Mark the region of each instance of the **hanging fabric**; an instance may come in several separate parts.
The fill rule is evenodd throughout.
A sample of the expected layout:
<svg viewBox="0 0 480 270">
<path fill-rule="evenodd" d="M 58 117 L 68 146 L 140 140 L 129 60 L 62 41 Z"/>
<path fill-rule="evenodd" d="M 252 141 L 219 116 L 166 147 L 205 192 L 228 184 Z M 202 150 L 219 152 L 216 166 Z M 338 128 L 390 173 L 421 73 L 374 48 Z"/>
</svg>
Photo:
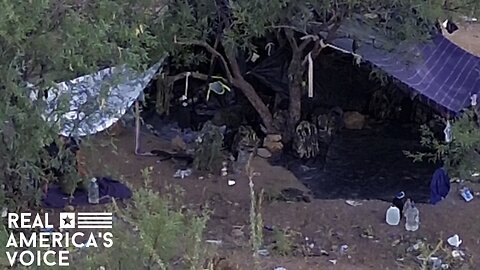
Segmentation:
<svg viewBox="0 0 480 270">
<path fill-rule="evenodd" d="M 450 121 L 451 120 L 447 120 L 446 127 L 444 130 L 445 137 L 445 141 L 448 143 L 452 142 L 453 138 L 452 131 L 452 127 Z"/>
<path fill-rule="evenodd" d="M 181 100 L 187 100 L 188 98 L 188 91 L 189 81 L 189 77 L 191 74 L 191 72 L 187 72 L 186 74 L 185 81 L 185 87 L 184 94 L 181 98 Z"/>
<path fill-rule="evenodd" d="M 473 94 L 471 97 L 471 106 L 474 107 L 477 105 L 477 94 Z"/>
<path fill-rule="evenodd" d="M 314 89 L 313 74 L 313 63 L 312 54 L 311 51 L 308 55 L 308 96 L 309 98 L 313 98 Z"/>
<path fill-rule="evenodd" d="M 220 81 L 215 81 L 217 82 L 209 83 L 209 88 L 207 92 L 207 95 L 206 100 L 209 101 L 210 93 L 212 91 L 217 94 L 220 95 L 222 95 L 226 92 L 224 91 L 229 91 L 230 93 L 231 89 L 228 86 Z"/>
<path fill-rule="evenodd" d="M 265 49 L 266 51 L 267 49 L 267 55 L 270 56 L 271 56 L 271 53 L 272 47 L 275 45 L 271 42 L 270 42 L 266 44 Z"/>
</svg>

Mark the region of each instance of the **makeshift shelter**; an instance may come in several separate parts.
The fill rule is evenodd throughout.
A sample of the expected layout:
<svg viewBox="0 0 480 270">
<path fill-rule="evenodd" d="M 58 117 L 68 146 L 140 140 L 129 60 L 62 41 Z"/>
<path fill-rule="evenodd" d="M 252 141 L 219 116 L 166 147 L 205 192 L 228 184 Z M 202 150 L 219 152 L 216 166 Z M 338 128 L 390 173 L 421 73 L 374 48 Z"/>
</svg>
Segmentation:
<svg viewBox="0 0 480 270">
<path fill-rule="evenodd" d="M 106 68 L 95 73 L 79 77 L 69 81 L 59 83 L 47 91 L 47 96 L 45 99 L 47 106 L 44 118 L 47 122 L 56 123 L 59 129 L 59 135 L 67 137 L 81 137 L 98 133 L 109 128 L 122 118 L 123 115 L 136 103 L 137 114 L 136 128 L 139 130 L 140 121 L 138 121 L 138 100 L 141 99 L 144 90 L 158 72 L 161 72 L 165 56 L 161 60 L 144 72 L 140 73 L 124 65 L 117 67 Z M 39 93 L 35 90 L 31 92 L 30 99 L 36 100 Z M 137 131 L 136 136 L 136 147 L 137 155 L 139 148 L 139 134 Z"/>
<path fill-rule="evenodd" d="M 314 108 L 323 106 L 328 108 L 339 106 L 347 110 L 367 110 L 363 103 L 353 109 L 345 100 L 358 100 L 361 91 L 367 99 L 372 96 L 369 88 L 374 82 L 366 84 L 369 72 L 373 67 L 382 70 L 399 90 L 403 90 L 405 94 L 401 101 L 414 98 L 437 112 L 445 116 L 458 114 L 470 104 L 472 95 L 480 93 L 480 58 L 469 53 L 453 43 L 439 33 L 430 41 L 425 42 L 398 44 L 394 47 L 379 31 L 359 21 L 352 20 L 344 23 L 338 31 L 338 38 L 325 45 L 330 48 L 324 50 L 313 66 L 314 100 L 305 96 L 303 107 L 307 107 L 311 101 Z M 294 158 L 287 157 L 274 163 L 288 168 L 303 183 L 312 190 L 317 198 L 328 199 L 340 198 L 381 199 L 390 200 L 398 191 L 404 191 L 418 202 L 429 202 L 430 177 L 439 164 L 415 163 L 405 157 L 403 151 L 420 149 L 416 132 L 419 122 L 405 125 L 399 121 L 385 121 L 382 128 L 375 126 L 363 130 L 343 131 L 338 137 L 329 158 L 331 161 L 326 172 L 310 164 L 306 167 Z M 288 99 L 289 92 L 288 67 L 291 53 L 288 47 L 276 50 L 270 57 L 264 59 L 248 73 L 265 86 Z M 353 65 L 352 60 L 360 66 L 353 69 L 357 71 L 352 81 L 349 76 Z M 362 72 L 364 77 L 362 82 L 354 80 L 359 78 Z M 329 94 L 342 97 L 330 98 Z M 348 87 L 336 87 L 333 83 Z M 340 59 L 334 63 L 331 59 Z"/>
<path fill-rule="evenodd" d="M 46 102 L 47 106 L 44 116 L 45 121 L 58 125 L 59 135 L 66 137 L 81 137 L 95 134 L 108 129 L 116 123 L 134 106 L 136 134 L 135 139 L 135 153 L 139 155 L 155 155 L 150 152 L 140 152 L 140 106 L 139 101 L 144 99 L 144 91 L 155 76 L 163 71 L 167 56 L 165 56 L 142 74 L 124 65 L 117 67 L 107 68 L 91 74 L 79 77 L 69 81 L 59 83 L 47 91 Z M 219 95 L 231 90 L 221 82 L 221 78 L 214 76 L 207 92 L 207 101 L 211 91 Z M 163 135 L 172 138 L 179 134 L 179 130 L 171 130 L 170 126 L 160 127 Z M 186 83 L 184 96 L 179 99 L 185 103 L 188 95 L 188 84 L 190 73 L 186 71 L 185 76 Z M 185 141 L 195 141 L 194 134 L 182 134 Z M 38 92 L 33 90 L 30 96 L 31 100 L 37 100 Z"/>
<path fill-rule="evenodd" d="M 363 60 L 379 68 L 399 82 L 407 86 L 411 96 L 419 95 L 420 99 L 436 109 L 441 113 L 457 113 L 470 104 L 471 95 L 480 93 L 480 58 L 469 53 L 456 45 L 439 33 L 432 41 L 419 44 L 409 43 L 397 44 L 396 48 L 389 48 L 389 44 L 379 30 L 373 28 L 362 21 L 353 19 L 344 23 L 338 30 L 338 36 L 346 38 L 338 38 L 332 41 L 328 46 L 338 51 L 354 55 L 359 61 Z M 278 50 L 276 53 L 259 64 L 249 73 L 273 90 L 288 95 L 288 64 L 289 54 L 288 50 Z M 354 52 L 354 42 L 359 43 L 358 47 Z M 316 89 L 320 84 L 314 81 Z"/>
</svg>

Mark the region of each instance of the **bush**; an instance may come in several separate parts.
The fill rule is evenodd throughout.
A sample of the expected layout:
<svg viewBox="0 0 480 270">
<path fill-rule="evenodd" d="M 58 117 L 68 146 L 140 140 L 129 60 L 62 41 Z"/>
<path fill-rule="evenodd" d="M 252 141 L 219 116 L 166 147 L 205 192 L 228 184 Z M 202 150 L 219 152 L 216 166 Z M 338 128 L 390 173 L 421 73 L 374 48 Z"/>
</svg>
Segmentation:
<svg viewBox="0 0 480 270">
<path fill-rule="evenodd" d="M 453 140 L 448 144 L 443 138 L 439 139 L 437 135 L 426 125 L 421 126 L 421 145 L 428 150 L 425 152 L 419 152 L 413 153 L 405 151 L 406 155 L 416 161 L 427 160 L 433 162 L 442 162 L 451 177 L 458 177 L 462 179 L 472 179 L 474 173 L 480 172 L 480 130 L 477 113 L 473 110 L 469 109 L 453 120 L 452 129 Z"/>
</svg>

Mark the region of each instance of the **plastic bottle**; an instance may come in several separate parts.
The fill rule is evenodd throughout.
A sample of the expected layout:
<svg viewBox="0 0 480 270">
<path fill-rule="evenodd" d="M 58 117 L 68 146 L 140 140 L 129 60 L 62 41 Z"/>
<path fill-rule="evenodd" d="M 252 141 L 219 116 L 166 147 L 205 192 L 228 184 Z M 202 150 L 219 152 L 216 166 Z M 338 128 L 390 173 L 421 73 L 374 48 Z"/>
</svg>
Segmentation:
<svg viewBox="0 0 480 270">
<path fill-rule="evenodd" d="M 405 229 L 408 231 L 414 231 L 418 230 L 419 226 L 419 211 L 415 206 L 414 202 L 413 202 L 409 199 L 408 198 L 405 204 L 404 210 L 404 214 L 406 219 L 405 225 Z"/>
<path fill-rule="evenodd" d="M 88 187 L 88 202 L 91 204 L 98 204 L 99 202 L 99 189 L 96 178 L 92 178 L 90 183 Z"/>
<path fill-rule="evenodd" d="M 387 209 L 386 216 L 386 223 L 390 225 L 395 226 L 399 224 L 400 222 L 400 210 L 399 208 L 392 205 Z"/>
</svg>

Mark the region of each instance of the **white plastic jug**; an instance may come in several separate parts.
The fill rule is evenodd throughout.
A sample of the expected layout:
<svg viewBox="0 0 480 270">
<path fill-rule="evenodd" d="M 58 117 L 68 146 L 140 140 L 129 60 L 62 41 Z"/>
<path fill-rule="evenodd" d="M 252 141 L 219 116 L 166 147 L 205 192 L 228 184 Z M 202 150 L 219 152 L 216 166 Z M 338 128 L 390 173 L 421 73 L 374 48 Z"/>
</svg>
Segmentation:
<svg viewBox="0 0 480 270">
<path fill-rule="evenodd" d="M 395 226 L 399 224 L 400 222 L 400 209 L 394 206 L 391 206 L 387 209 L 386 214 L 386 223 L 390 225 Z"/>
</svg>

